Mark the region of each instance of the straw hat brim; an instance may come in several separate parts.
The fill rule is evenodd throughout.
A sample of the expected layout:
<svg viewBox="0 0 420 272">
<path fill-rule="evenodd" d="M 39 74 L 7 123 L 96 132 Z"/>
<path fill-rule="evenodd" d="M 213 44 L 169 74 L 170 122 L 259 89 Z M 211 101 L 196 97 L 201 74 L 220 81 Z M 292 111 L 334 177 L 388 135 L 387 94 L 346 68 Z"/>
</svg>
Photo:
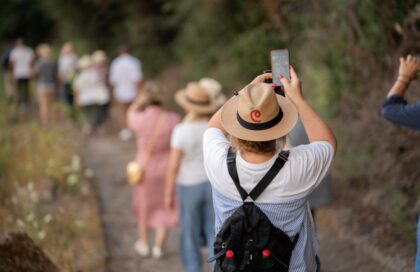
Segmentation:
<svg viewBox="0 0 420 272">
<path fill-rule="evenodd" d="M 296 107 L 286 98 L 280 95 L 276 95 L 277 101 L 283 112 L 283 116 L 280 122 L 271 128 L 263 130 L 251 130 L 244 127 L 240 124 L 237 118 L 237 113 L 239 98 L 237 94 L 227 101 L 224 105 L 221 112 L 221 120 L 223 128 L 231 135 L 239 139 L 258 142 L 265 141 L 275 140 L 287 135 L 295 126 L 298 118 L 298 113 Z"/>
<path fill-rule="evenodd" d="M 210 114 L 216 111 L 217 110 L 217 106 L 214 101 L 210 98 L 210 103 L 207 105 L 196 104 L 189 101 L 186 96 L 185 91 L 185 89 L 182 89 L 175 94 L 175 100 L 184 110 L 189 111 L 200 114 Z"/>
</svg>

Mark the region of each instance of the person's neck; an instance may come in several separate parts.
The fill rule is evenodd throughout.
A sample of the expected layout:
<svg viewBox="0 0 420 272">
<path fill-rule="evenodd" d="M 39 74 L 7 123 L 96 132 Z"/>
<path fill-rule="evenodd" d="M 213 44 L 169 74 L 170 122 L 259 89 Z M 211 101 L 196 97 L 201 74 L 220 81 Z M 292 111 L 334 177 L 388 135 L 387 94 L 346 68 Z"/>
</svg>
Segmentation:
<svg viewBox="0 0 420 272">
<path fill-rule="evenodd" d="M 240 153 L 242 158 L 247 162 L 257 164 L 266 162 L 273 158 L 274 154 L 275 156 L 275 151 L 268 153 L 260 154 L 247 151 L 243 150 L 241 150 Z"/>
</svg>

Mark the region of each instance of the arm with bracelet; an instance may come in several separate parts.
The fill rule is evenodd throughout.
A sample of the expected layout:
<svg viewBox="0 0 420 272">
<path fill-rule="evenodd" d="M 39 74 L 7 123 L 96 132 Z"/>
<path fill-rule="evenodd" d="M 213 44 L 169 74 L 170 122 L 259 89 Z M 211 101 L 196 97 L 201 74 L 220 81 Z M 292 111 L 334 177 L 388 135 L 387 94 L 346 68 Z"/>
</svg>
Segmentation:
<svg viewBox="0 0 420 272">
<path fill-rule="evenodd" d="M 406 92 L 411 81 L 415 79 L 420 66 L 420 60 L 413 56 L 409 55 L 405 58 L 400 58 L 400 64 L 398 77 L 388 94 L 386 99 L 382 106 L 381 115 L 387 120 L 413 129 L 420 130 L 420 100 L 414 103 L 408 104 L 404 98 Z"/>
</svg>

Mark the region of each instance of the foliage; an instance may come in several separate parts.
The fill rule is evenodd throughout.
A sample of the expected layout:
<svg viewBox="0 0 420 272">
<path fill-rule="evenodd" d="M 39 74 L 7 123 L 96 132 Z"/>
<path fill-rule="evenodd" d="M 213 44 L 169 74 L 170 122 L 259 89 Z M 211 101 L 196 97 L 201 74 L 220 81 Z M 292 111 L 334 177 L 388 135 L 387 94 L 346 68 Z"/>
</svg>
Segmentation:
<svg viewBox="0 0 420 272">
<path fill-rule="evenodd" d="M 66 126 L 45 129 L 34 122 L 20 121 L 17 125 L 13 107 L 0 98 L 0 106 L 2 110 L 0 121 L 0 180 L 1 188 L 0 199 L 0 233 L 19 230 L 26 232 L 51 258 L 54 263 L 62 270 L 67 271 L 92 270 L 103 267 L 101 235 L 101 231 L 94 196 L 90 190 L 88 178 L 92 177 L 92 171 L 88 169 L 83 169 L 81 160 L 78 155 L 79 147 L 76 140 L 78 136 L 70 127 Z"/>
</svg>

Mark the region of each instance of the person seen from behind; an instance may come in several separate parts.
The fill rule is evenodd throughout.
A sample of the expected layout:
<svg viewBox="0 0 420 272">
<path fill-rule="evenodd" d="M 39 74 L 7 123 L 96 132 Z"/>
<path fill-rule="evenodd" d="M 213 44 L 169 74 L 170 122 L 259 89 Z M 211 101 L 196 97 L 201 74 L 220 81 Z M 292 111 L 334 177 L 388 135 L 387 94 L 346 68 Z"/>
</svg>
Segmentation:
<svg viewBox="0 0 420 272">
<path fill-rule="evenodd" d="M 60 83 L 60 99 L 66 103 L 69 107 L 73 108 L 73 96 L 72 83 L 74 78 L 76 74 L 78 63 L 78 58 L 74 50 L 73 44 L 71 42 L 67 42 L 62 46 L 58 64 L 58 72 Z"/>
<path fill-rule="evenodd" d="M 102 84 L 106 87 L 107 91 L 108 94 L 109 92 L 108 75 L 107 56 L 105 52 L 101 50 L 96 50 L 92 55 L 92 60 L 94 68 Z M 108 100 L 102 105 L 100 105 L 99 116 L 97 125 L 100 126 L 104 124 L 109 118 L 109 114 L 110 100 Z"/>
<path fill-rule="evenodd" d="M 35 55 L 32 49 L 26 45 L 22 39 L 17 39 L 15 46 L 10 53 L 9 62 L 13 75 L 13 78 L 15 82 L 17 103 L 21 111 L 25 112 L 30 102 L 30 89 L 29 82 L 32 76 L 34 63 L 35 63 Z"/>
<path fill-rule="evenodd" d="M 74 98 L 77 106 L 81 108 L 81 117 L 83 125 L 83 133 L 85 136 L 89 136 L 96 131 L 98 125 L 98 121 L 100 113 L 100 107 L 109 101 L 109 94 L 105 84 L 101 80 L 96 71 L 92 63 L 91 57 L 88 55 L 83 55 L 78 62 L 78 67 L 80 71 L 74 79 Z"/>
<path fill-rule="evenodd" d="M 140 60 L 129 54 L 129 49 L 127 46 L 123 46 L 120 50 L 120 55 L 112 61 L 110 68 L 109 81 L 113 89 L 113 95 L 115 102 L 116 108 L 117 120 L 121 129 L 119 134 L 120 140 L 129 140 L 132 135 L 131 131 L 127 128 L 126 119 L 127 109 L 136 97 L 143 77 Z"/>
<path fill-rule="evenodd" d="M 382 106 L 381 114 L 387 120 L 393 123 L 419 131 L 420 131 L 420 100 L 412 103 L 407 103 L 404 97 L 407 90 L 410 84 L 417 76 L 420 66 L 420 60 L 412 55 L 409 55 L 405 58 L 400 58 L 400 63 L 397 80 L 389 91 L 385 101 Z M 417 250 L 415 272 L 420 272 L 420 213 L 419 215 L 417 233 Z"/>
<path fill-rule="evenodd" d="M 163 106 L 163 99 L 161 87 L 158 83 L 152 82 L 146 82 L 141 91 L 135 100 L 130 106 L 127 113 L 127 122 L 128 128 L 134 132 L 137 143 L 136 161 L 138 165 L 144 165 L 141 181 L 133 187 L 133 205 L 134 211 L 138 225 L 138 231 L 139 239 L 135 242 L 134 249 L 141 256 L 149 256 L 150 252 L 154 258 L 160 258 L 163 254 L 164 247 L 168 229 L 176 227 L 179 219 L 179 213 L 176 205 L 171 209 L 166 209 L 164 203 L 164 196 L 163 189 L 165 186 L 166 175 L 169 164 L 171 134 L 176 125 L 181 121 L 179 116 L 175 113 L 166 110 Z M 149 245 L 150 228 L 155 231 L 155 237 L 151 252 Z"/>
<path fill-rule="evenodd" d="M 37 53 L 39 58 L 35 66 L 35 70 L 37 82 L 37 91 L 41 121 L 43 125 L 47 125 L 51 118 L 52 105 L 56 91 L 57 81 L 57 64 L 52 55 L 51 47 L 47 44 L 42 44 L 37 47 Z"/>
<path fill-rule="evenodd" d="M 271 85 L 263 82 L 272 77 L 271 73 L 263 74 L 257 77 L 229 100 L 224 105 L 211 119 L 204 135 L 204 165 L 212 186 L 216 223 L 215 257 L 216 262 L 214 271 L 232 271 L 252 265 L 249 271 L 261 271 L 259 267 L 265 267 L 266 271 L 319 271 L 320 263 L 317 255 L 319 244 L 307 200 L 310 193 L 316 188 L 327 173 L 332 162 L 337 145 L 334 133 L 309 104 L 302 93 L 300 80 L 292 67 L 290 67 L 291 81 L 281 78 L 287 98 L 276 94 Z M 295 125 L 299 114 L 309 138 L 309 144 L 291 148 L 288 153 L 283 151 L 285 138 Z M 246 239 L 242 236 L 249 233 L 259 233 L 253 238 Z M 280 241 L 287 241 L 287 246 Z"/>
<path fill-rule="evenodd" d="M 213 250 L 214 232 L 214 215 L 211 186 L 209 182 L 204 168 L 203 159 L 203 135 L 206 129 L 210 116 L 216 111 L 217 106 L 205 89 L 200 86 L 198 82 L 190 82 L 186 88 L 177 92 L 175 96 L 175 100 L 184 110 L 186 114 L 184 121 L 176 126 L 171 137 L 171 154 L 167 177 L 167 181 L 165 195 L 165 205 L 169 210 L 173 207 L 175 202 L 174 197 L 175 183 L 177 184 L 176 189 L 178 202 L 180 206 L 181 252 L 182 261 L 187 272 L 198 272 L 202 271 L 202 258 L 200 249 L 201 245 L 201 235 L 203 232 L 208 248 L 208 253 L 212 255 Z"/>
</svg>

